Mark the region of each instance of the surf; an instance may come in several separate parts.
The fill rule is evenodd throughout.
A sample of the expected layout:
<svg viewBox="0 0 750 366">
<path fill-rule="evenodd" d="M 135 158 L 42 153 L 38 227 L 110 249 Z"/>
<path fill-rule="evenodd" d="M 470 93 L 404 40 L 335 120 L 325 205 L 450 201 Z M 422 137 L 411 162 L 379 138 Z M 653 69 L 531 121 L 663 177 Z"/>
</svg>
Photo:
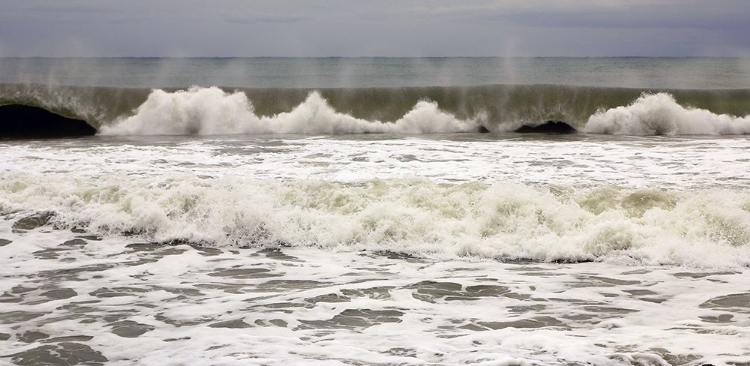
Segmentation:
<svg viewBox="0 0 750 366">
<path fill-rule="evenodd" d="M 590 187 L 559 186 L 512 183 L 486 183 L 440 184 L 420 179 L 393 179 L 343 183 L 310 180 L 302 181 L 252 180 L 237 178 L 204 179 L 188 174 L 173 173 L 157 179 L 112 175 L 87 178 L 51 176 L 43 182 L 31 175 L 3 173 L 0 178 L 0 214 L 20 222 L 43 212 L 47 222 L 58 228 L 80 230 L 103 236 L 126 236 L 159 243 L 192 243 L 199 246 L 274 248 L 289 246 L 317 248 L 336 251 L 386 251 L 439 259 L 465 258 L 551 262 L 582 262 L 591 261 L 659 265 L 677 265 L 700 268 L 750 267 L 750 194 L 741 188 L 676 190 L 648 188 L 636 189 L 605 185 Z"/>
<path fill-rule="evenodd" d="M 750 107 L 750 89 L 724 90 L 657 90 L 546 85 L 494 85 L 463 87 L 446 87 L 271 89 L 203 87 L 180 89 L 131 89 L 127 88 L 0 84 L 0 105 L 13 104 L 41 108 L 67 118 L 83 120 L 104 135 L 214 135 L 283 133 L 287 134 L 432 133 L 492 132 L 501 133 L 537 128 L 550 121 L 563 121 L 573 129 L 588 133 L 637 135 L 746 134 Z"/>
</svg>

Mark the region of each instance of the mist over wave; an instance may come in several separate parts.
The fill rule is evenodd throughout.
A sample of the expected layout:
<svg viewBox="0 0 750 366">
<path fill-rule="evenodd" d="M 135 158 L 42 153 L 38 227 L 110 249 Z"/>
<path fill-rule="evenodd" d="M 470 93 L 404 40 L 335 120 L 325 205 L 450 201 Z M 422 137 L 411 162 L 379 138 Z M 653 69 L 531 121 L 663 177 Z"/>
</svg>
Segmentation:
<svg viewBox="0 0 750 366">
<path fill-rule="evenodd" d="M 315 181 L 254 181 L 236 178 L 201 179 L 191 175 L 176 174 L 157 179 L 114 175 L 85 178 L 55 176 L 42 180 L 33 175 L 5 174 L 0 177 L 0 212 L 20 218 L 32 212 L 54 211 L 53 223 L 63 228 L 77 227 L 101 235 L 133 235 L 156 242 L 186 241 L 212 246 L 274 247 L 279 245 L 310 246 L 340 250 L 385 250 L 439 258 L 465 257 L 576 261 L 608 261 L 622 263 L 671 264 L 707 268 L 725 268 L 750 265 L 750 193 L 741 189 L 708 189 L 692 190 L 630 189 L 607 186 L 584 188 L 527 185 L 514 183 L 445 185 L 422 180 L 379 180 L 350 184 Z"/>
<path fill-rule="evenodd" d="M 716 114 L 704 109 L 685 107 L 679 104 L 672 95 L 664 93 L 644 94 L 628 106 L 619 107 L 600 111 L 590 117 L 584 128 L 584 132 L 601 134 L 638 135 L 740 135 L 750 133 L 750 116 L 740 117 L 724 114 Z"/>
<path fill-rule="evenodd" d="M 193 87 L 187 90 L 170 93 L 160 90 L 153 91 L 145 102 L 136 110 L 134 115 L 109 126 L 103 126 L 100 132 L 105 135 L 185 135 L 254 134 L 282 133 L 301 134 L 346 134 L 369 133 L 409 133 L 476 132 L 485 118 L 482 114 L 468 120 L 460 120 L 453 116 L 440 110 L 435 102 L 419 101 L 414 108 L 397 121 L 391 122 L 371 121 L 355 118 L 350 115 L 338 112 L 317 92 L 313 92 L 299 105 L 290 111 L 269 117 L 256 115 L 251 101 L 241 92 L 228 93 L 216 87 L 206 88 Z"/>
</svg>

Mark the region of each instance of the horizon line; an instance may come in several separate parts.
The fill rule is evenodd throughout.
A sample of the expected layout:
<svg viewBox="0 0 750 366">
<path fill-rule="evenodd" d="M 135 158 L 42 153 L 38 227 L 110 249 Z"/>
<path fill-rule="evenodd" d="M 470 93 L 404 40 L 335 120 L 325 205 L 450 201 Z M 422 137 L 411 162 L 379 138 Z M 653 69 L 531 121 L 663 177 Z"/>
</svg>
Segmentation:
<svg viewBox="0 0 750 366">
<path fill-rule="evenodd" d="M 629 56 L 0 56 L 0 59 L 550 59 L 554 58 L 573 59 L 609 59 L 613 58 L 632 59 L 741 59 L 750 58 L 750 55 L 746 56 L 634 56 Z"/>
</svg>

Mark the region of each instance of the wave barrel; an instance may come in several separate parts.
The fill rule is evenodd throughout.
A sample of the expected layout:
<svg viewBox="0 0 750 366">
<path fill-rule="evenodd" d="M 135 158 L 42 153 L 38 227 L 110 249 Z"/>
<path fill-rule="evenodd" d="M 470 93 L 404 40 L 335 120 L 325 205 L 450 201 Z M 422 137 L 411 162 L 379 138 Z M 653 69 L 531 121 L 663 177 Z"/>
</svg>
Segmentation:
<svg viewBox="0 0 750 366">
<path fill-rule="evenodd" d="M 90 136 L 96 134 L 96 129 L 84 121 L 65 117 L 51 112 L 42 108 L 24 105 L 5 105 L 0 107 L 0 139 L 9 139 L 54 138 L 73 137 Z"/>
</svg>

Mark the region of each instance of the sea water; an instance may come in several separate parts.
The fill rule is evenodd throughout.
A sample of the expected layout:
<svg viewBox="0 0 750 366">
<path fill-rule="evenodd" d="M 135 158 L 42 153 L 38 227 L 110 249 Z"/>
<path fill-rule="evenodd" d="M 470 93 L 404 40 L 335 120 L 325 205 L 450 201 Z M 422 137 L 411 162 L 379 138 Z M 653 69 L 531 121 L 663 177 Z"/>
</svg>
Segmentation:
<svg viewBox="0 0 750 366">
<path fill-rule="evenodd" d="M 741 364 L 750 362 L 750 190 L 748 60 L 739 59 L 1 59 L 0 104 L 27 104 L 85 121 L 99 130 L 95 136 L 74 139 L 0 140 L 0 311 L 0 361 L 19 364 L 62 363 L 160 364 L 377 364 L 608 365 Z M 569 135 L 513 133 L 521 125 L 536 126 L 548 120 L 564 121 L 580 132 Z"/>
</svg>

